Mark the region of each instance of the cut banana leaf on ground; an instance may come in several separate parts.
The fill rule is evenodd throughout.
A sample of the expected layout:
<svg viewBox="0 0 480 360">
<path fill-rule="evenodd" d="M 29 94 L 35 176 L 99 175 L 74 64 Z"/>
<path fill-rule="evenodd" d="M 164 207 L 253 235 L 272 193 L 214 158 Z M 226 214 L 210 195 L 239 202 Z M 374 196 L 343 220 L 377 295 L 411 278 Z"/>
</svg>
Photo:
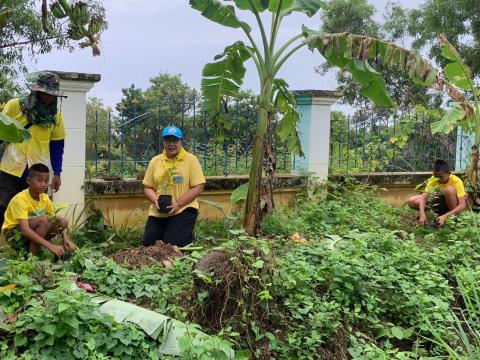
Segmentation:
<svg viewBox="0 0 480 360">
<path fill-rule="evenodd" d="M 100 311 L 105 314 L 112 316 L 118 323 L 129 322 L 135 324 L 151 337 L 159 342 L 159 353 L 166 355 L 181 356 L 181 351 L 179 341 L 185 337 L 190 337 L 192 345 L 200 344 L 210 337 L 196 328 L 185 324 L 161 314 L 148 309 L 143 308 L 130 303 L 102 296 L 93 296 L 92 300 L 100 304 Z M 228 349 L 219 349 L 224 351 L 226 354 L 230 353 L 230 358 L 234 358 L 234 353 Z"/>
</svg>

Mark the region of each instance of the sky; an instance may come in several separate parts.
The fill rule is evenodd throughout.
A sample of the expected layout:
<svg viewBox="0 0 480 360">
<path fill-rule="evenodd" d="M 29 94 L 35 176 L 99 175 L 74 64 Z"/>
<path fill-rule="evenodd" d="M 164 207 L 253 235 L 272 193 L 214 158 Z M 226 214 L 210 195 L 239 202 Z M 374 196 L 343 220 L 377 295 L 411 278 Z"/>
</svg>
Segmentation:
<svg viewBox="0 0 480 360">
<path fill-rule="evenodd" d="M 215 55 L 222 52 L 225 47 L 238 40 L 245 40 L 241 30 L 228 28 L 210 21 L 188 5 L 188 0 L 104 0 L 109 28 L 101 37 L 101 56 L 93 57 L 90 49 L 77 49 L 71 53 L 67 51 L 54 51 L 28 63 L 29 71 L 54 70 L 101 74 L 101 79 L 87 95 L 101 98 L 105 105 L 114 107 L 122 97 L 121 89 L 134 84 L 138 87 L 147 88 L 149 84 L 149 79 L 163 72 L 182 75 L 182 80 L 196 89 L 200 89 L 201 73 L 204 64 L 212 61 Z M 278 76 L 289 82 L 291 90 L 310 89 L 334 89 L 336 85 L 333 72 L 322 77 L 314 72 L 314 67 L 322 63 L 322 58 L 317 51 L 314 55 L 307 49 L 302 49 L 286 62 Z M 291 15 L 284 20 L 278 42 L 284 41 L 300 32 L 302 24 L 314 29 L 319 29 L 320 19 L 318 15 L 311 18 L 299 13 Z M 250 61 L 246 66 L 247 72 L 242 88 L 258 91 L 259 87 L 257 75 L 253 65 Z M 369 0 L 378 10 L 377 16 L 380 20 L 386 1 Z M 401 5 L 408 8 L 417 7 L 423 0 L 400 0 Z M 240 11 L 239 16 L 254 24 L 247 12 Z"/>
</svg>

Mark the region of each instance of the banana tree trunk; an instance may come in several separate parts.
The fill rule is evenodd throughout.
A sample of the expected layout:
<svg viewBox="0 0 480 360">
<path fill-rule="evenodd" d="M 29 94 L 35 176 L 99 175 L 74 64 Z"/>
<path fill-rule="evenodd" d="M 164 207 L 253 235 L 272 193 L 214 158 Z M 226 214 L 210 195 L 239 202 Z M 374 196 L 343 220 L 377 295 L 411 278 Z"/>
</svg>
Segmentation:
<svg viewBox="0 0 480 360">
<path fill-rule="evenodd" d="M 477 113 L 475 116 L 476 121 L 475 136 L 475 143 L 472 147 L 470 157 L 470 163 L 467 169 L 466 174 L 466 181 L 468 186 L 471 203 L 472 206 L 478 205 L 480 202 L 479 196 L 480 192 L 479 176 L 478 172 L 479 170 L 480 152 L 479 154 L 480 134 L 480 117 Z"/>
<path fill-rule="evenodd" d="M 255 135 L 253 141 L 253 150 L 251 168 L 249 182 L 248 194 L 245 208 L 244 223 L 244 228 L 247 233 L 252 236 L 257 235 L 261 219 L 260 198 L 262 182 L 263 163 L 265 150 L 264 146 L 267 129 L 268 115 L 268 108 L 261 105 L 259 112 L 259 118 Z"/>
<path fill-rule="evenodd" d="M 265 143 L 268 126 L 269 107 L 271 102 L 273 80 L 266 78 L 263 79 L 261 93 L 259 103 L 259 117 L 256 130 L 253 141 L 253 150 L 248 192 L 245 210 L 243 226 L 245 230 L 248 234 L 253 236 L 257 235 L 260 227 L 261 215 L 260 201 L 261 195 L 262 181 L 263 165 L 265 150 Z"/>
</svg>

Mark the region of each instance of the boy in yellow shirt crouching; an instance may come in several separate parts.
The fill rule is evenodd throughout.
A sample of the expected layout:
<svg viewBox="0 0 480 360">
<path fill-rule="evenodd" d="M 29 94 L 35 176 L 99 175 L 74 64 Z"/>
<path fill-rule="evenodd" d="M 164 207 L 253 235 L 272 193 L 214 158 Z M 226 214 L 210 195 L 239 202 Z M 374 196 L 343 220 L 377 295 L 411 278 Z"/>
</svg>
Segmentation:
<svg viewBox="0 0 480 360">
<path fill-rule="evenodd" d="M 71 242 L 66 233 L 67 221 L 64 216 L 55 216 L 55 211 L 52 202 L 46 193 L 49 181 L 49 168 L 43 164 L 34 164 L 29 169 L 27 180 L 29 187 L 14 196 L 8 205 L 5 215 L 2 232 L 9 241 L 17 241 L 13 235 L 15 229 L 19 230 L 22 236 L 20 241 L 24 242 L 25 248 L 34 255 L 38 254 L 40 247 L 44 247 L 60 258 L 63 257 L 66 251 L 71 252 L 75 250 L 76 246 Z M 48 240 L 58 234 L 62 235 L 64 247 L 53 244 Z M 11 244 L 18 247 L 18 243 Z"/>
<path fill-rule="evenodd" d="M 408 199 L 408 205 L 414 209 L 419 210 L 419 224 L 424 226 L 427 221 L 425 210 L 428 205 L 438 216 L 438 225 L 443 226 L 447 217 L 451 216 L 465 210 L 467 206 L 466 199 L 466 194 L 462 180 L 452 173 L 446 161 L 439 159 L 434 162 L 433 169 L 433 176 L 427 180 L 426 187 L 422 194 L 413 196 Z"/>
</svg>

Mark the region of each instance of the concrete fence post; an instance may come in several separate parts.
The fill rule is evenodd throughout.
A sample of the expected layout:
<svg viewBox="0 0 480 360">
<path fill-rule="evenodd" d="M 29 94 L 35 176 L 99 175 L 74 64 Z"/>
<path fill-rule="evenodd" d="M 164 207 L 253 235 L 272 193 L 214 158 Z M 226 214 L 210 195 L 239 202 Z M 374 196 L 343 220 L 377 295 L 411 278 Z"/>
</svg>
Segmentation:
<svg viewBox="0 0 480 360">
<path fill-rule="evenodd" d="M 330 142 L 330 122 L 331 106 L 342 96 L 342 92 L 322 90 L 298 90 L 293 92 L 297 99 L 297 111 L 300 115 L 300 119 L 298 129 L 302 147 L 305 157 L 303 158 L 296 157 L 295 162 L 295 172 L 306 172 L 311 173 L 321 181 L 326 181 L 328 177 Z"/>
</svg>

